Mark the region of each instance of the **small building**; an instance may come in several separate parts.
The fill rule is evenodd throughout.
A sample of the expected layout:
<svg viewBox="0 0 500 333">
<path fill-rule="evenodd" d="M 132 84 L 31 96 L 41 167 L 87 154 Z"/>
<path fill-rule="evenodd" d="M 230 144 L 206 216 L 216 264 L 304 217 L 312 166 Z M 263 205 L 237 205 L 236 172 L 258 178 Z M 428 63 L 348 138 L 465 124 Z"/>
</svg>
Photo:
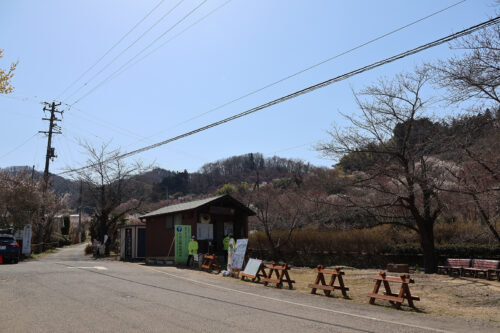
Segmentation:
<svg viewBox="0 0 500 333">
<path fill-rule="evenodd" d="M 235 239 L 248 237 L 248 216 L 254 216 L 254 212 L 239 201 L 229 195 L 221 195 L 200 200 L 166 206 L 142 216 L 139 218 L 146 223 L 146 258 L 165 258 L 172 259 L 175 255 L 175 247 L 174 240 L 175 234 L 174 225 L 190 225 L 192 235 L 196 236 L 199 244 L 199 253 L 211 253 L 222 254 L 224 250 L 222 242 L 227 233 L 232 233 Z"/>
<path fill-rule="evenodd" d="M 120 234 L 120 260 L 139 260 L 145 258 L 146 250 L 146 224 L 141 221 L 136 220 L 132 222 L 127 221 L 124 225 L 118 227 Z"/>
</svg>

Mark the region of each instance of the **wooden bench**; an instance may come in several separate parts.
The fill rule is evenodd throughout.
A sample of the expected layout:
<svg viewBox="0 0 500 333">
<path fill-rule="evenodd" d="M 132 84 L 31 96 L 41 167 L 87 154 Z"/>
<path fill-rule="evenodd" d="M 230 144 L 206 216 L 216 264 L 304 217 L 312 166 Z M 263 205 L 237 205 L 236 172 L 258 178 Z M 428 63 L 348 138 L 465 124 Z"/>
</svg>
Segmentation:
<svg viewBox="0 0 500 333">
<path fill-rule="evenodd" d="M 438 273 L 453 274 L 453 272 L 457 272 L 460 276 L 463 275 L 463 269 L 472 267 L 471 266 L 472 259 L 462 259 L 448 258 L 445 265 L 443 266 L 438 266 L 437 269 Z"/>
<path fill-rule="evenodd" d="M 464 275 L 468 273 L 473 276 L 477 278 L 481 273 L 487 279 L 489 279 L 491 273 L 493 273 L 497 270 L 499 265 L 499 261 L 497 260 L 475 259 L 474 259 L 471 267 L 463 269 L 463 273 Z"/>
<path fill-rule="evenodd" d="M 398 309 L 399 309 L 405 299 L 408 301 L 409 306 L 413 308 L 415 307 L 413 302 L 414 300 L 418 301 L 421 299 L 417 296 L 412 296 L 409 288 L 409 284 L 414 282 L 414 280 L 410 278 L 408 274 L 402 274 L 398 277 L 394 276 L 387 276 L 385 272 L 380 272 L 379 275 L 372 277 L 376 282 L 372 293 L 366 296 L 370 297 L 369 303 L 374 305 L 375 299 L 381 299 L 389 301 L 392 304 Z M 389 282 L 397 282 L 401 283 L 401 287 L 398 294 L 392 293 Z M 378 294 L 379 289 L 382 283 L 383 283 L 385 290 L 386 290 L 384 294 Z"/>
<path fill-rule="evenodd" d="M 348 297 L 346 292 L 350 289 L 344 286 L 344 282 L 342 277 L 345 273 L 341 271 L 339 267 L 335 267 L 333 270 L 329 269 L 325 269 L 323 265 L 319 265 L 314 270 L 317 274 L 317 276 L 314 283 L 308 285 L 308 288 L 312 288 L 311 293 L 316 294 L 317 289 L 323 290 L 323 291 L 326 296 L 330 296 L 334 290 L 341 290 L 343 296 L 347 298 Z M 326 283 L 324 274 L 332 275 L 331 276 L 328 286 Z M 337 278 L 339 282 L 339 286 L 335 286 L 334 283 Z"/>
</svg>

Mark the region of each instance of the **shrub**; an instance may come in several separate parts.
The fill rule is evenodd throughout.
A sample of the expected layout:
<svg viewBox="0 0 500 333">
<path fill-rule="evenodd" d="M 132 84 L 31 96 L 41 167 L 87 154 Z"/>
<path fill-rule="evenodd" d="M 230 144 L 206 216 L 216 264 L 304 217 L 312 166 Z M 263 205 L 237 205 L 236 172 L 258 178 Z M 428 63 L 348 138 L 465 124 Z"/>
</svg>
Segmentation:
<svg viewBox="0 0 500 333">
<path fill-rule="evenodd" d="M 88 243 L 86 246 L 84 252 L 85 250 L 85 254 L 93 254 L 93 247 L 91 243 Z"/>
</svg>

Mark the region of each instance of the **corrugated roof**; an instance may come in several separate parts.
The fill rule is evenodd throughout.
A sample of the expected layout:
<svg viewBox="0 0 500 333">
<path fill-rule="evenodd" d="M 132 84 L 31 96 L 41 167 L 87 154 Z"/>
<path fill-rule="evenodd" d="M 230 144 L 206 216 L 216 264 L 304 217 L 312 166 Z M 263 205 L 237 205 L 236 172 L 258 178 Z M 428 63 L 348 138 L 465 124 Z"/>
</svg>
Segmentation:
<svg viewBox="0 0 500 333">
<path fill-rule="evenodd" d="M 177 212 L 189 210 L 197 208 L 216 200 L 221 198 L 226 195 L 220 195 L 218 196 L 212 197 L 204 199 L 183 203 L 167 206 L 151 212 L 139 217 L 142 218 L 149 217 L 151 216 L 167 214 Z"/>
</svg>

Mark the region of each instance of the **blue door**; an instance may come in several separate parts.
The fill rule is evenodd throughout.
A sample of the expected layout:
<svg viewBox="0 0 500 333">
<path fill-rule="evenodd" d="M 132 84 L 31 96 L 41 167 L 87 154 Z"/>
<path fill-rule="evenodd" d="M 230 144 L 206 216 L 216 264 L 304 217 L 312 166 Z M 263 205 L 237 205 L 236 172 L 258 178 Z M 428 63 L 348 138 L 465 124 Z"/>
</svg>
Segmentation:
<svg viewBox="0 0 500 333">
<path fill-rule="evenodd" d="M 145 256 L 145 252 L 146 234 L 146 229 L 144 228 L 140 228 L 142 229 L 138 229 L 138 233 L 137 252 L 137 257 L 142 258 L 146 257 Z"/>
</svg>

